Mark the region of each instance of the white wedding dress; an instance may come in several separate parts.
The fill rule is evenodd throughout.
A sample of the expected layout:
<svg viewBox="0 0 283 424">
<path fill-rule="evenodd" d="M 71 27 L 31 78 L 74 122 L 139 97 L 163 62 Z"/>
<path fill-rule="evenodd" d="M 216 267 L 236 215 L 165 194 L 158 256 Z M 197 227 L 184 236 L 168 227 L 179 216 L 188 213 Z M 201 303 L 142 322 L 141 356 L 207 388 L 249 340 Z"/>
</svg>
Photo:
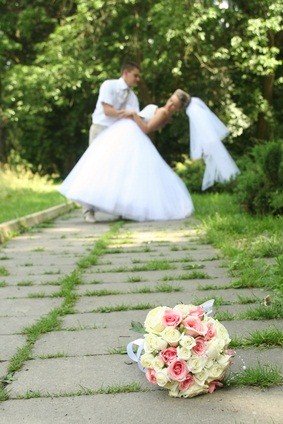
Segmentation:
<svg viewBox="0 0 283 424">
<path fill-rule="evenodd" d="M 183 181 L 179 178 L 162 158 L 148 137 L 132 119 L 121 119 L 99 134 L 92 143 L 59 188 L 60 192 L 68 198 L 84 205 L 91 205 L 97 210 L 120 216 L 137 221 L 182 219 L 192 214 L 193 210 L 193 204 L 189 193 Z M 146 121 L 152 117 L 157 107 L 149 104 L 140 114 Z"/>
</svg>

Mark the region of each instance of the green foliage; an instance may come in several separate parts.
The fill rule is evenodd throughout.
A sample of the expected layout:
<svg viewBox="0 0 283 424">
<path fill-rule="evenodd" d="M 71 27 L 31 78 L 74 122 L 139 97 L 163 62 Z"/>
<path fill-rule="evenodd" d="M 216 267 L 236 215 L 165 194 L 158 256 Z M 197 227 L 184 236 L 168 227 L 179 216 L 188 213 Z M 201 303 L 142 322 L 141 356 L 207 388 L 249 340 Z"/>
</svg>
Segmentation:
<svg viewBox="0 0 283 424">
<path fill-rule="evenodd" d="M 282 192 L 283 178 L 283 153 L 281 141 L 275 142 L 264 143 L 264 145 L 256 146 L 252 149 L 249 156 L 243 158 L 240 166 L 242 170 L 242 174 L 238 177 L 238 181 L 235 192 L 240 203 L 246 211 L 252 214 L 268 214 L 266 213 L 277 214 L 283 212 L 283 196 Z"/>
<path fill-rule="evenodd" d="M 226 9 L 220 1 L 132 0 L 111 0 L 104 2 L 97 0 L 55 1 L 47 3 L 40 0 L 22 0 L 16 3 L 1 0 L 0 5 L 1 18 L 0 27 L 0 158 L 6 161 L 10 148 L 14 148 L 37 169 L 38 165 L 42 165 L 41 173 L 59 173 L 63 176 L 69 171 L 86 147 L 90 116 L 94 108 L 100 84 L 104 79 L 118 77 L 121 62 L 126 58 L 134 59 L 142 65 L 143 80 L 138 94 L 142 105 L 153 102 L 162 105 L 170 93 L 178 87 L 185 88 L 195 96 L 202 97 L 230 127 L 231 133 L 228 143 L 234 153 L 241 153 L 249 147 L 245 140 L 250 139 L 276 136 L 280 129 L 279 125 L 282 108 L 279 93 L 279 49 L 282 37 L 280 29 L 281 19 L 281 1 L 269 0 L 244 2 L 239 0 L 231 2 Z M 156 134 L 154 140 L 161 153 L 169 163 L 179 161 L 187 150 L 188 134 L 188 122 L 180 113 L 161 133 Z M 200 186 L 196 176 L 189 187 L 194 191 L 194 184 Z"/>
</svg>

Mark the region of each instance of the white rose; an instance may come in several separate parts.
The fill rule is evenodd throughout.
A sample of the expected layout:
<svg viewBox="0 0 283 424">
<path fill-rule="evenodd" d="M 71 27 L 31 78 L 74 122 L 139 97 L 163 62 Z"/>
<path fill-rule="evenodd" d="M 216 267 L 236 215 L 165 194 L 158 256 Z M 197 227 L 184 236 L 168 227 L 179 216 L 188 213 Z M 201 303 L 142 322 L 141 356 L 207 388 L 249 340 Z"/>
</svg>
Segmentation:
<svg viewBox="0 0 283 424">
<path fill-rule="evenodd" d="M 182 392 L 182 397 L 186 397 L 185 398 L 189 397 L 193 397 L 198 395 L 202 393 L 206 393 L 208 390 L 208 386 L 206 385 L 200 385 L 196 383 L 195 383 L 186 390 L 187 391 Z"/>
<path fill-rule="evenodd" d="M 212 381 L 221 379 L 224 375 L 225 371 L 222 366 L 217 363 L 215 363 L 208 371 L 207 369 L 208 374 L 207 383 L 209 383 Z"/>
<path fill-rule="evenodd" d="M 177 355 L 179 359 L 187 360 L 190 359 L 191 355 L 192 355 L 191 350 L 186 347 L 178 346 L 177 349 Z"/>
<path fill-rule="evenodd" d="M 180 397 L 179 384 L 175 382 L 168 382 L 165 387 L 169 389 L 169 396 L 174 397 Z"/>
<path fill-rule="evenodd" d="M 181 313 L 182 315 L 183 320 L 189 313 L 191 308 L 192 308 L 192 305 L 188 305 L 181 304 L 177 305 L 172 309 L 175 310 Z"/>
<path fill-rule="evenodd" d="M 167 368 L 156 371 L 156 379 L 157 383 L 159 386 L 164 387 L 170 380 L 170 379 L 168 375 Z"/>
<path fill-rule="evenodd" d="M 220 355 L 217 359 L 217 363 L 223 367 L 223 368 L 227 368 L 227 366 L 229 366 L 231 358 L 230 355 L 222 354 L 224 355 Z"/>
<path fill-rule="evenodd" d="M 176 329 L 174 327 L 168 326 L 163 330 L 161 334 L 162 338 L 168 342 L 171 346 L 177 346 L 179 341 L 181 337 L 181 333 Z"/>
<path fill-rule="evenodd" d="M 194 376 L 197 381 L 196 381 L 200 386 L 204 386 L 205 383 L 207 379 L 209 374 L 208 370 L 204 368 L 202 371 L 194 375 Z"/>
<path fill-rule="evenodd" d="M 230 343 L 231 339 L 230 338 L 227 330 L 219 321 L 215 320 L 215 325 L 217 334 L 217 338 L 219 338 L 224 341 L 224 346 L 226 346 Z"/>
<path fill-rule="evenodd" d="M 210 359 L 212 359 L 216 358 L 220 355 L 223 350 L 225 346 L 225 343 L 223 339 L 215 338 L 210 341 L 207 344 L 206 356 Z"/>
<path fill-rule="evenodd" d="M 195 374 L 201 372 L 205 366 L 206 362 L 205 358 L 200 356 L 192 355 L 188 362 L 188 370 Z"/>
<path fill-rule="evenodd" d="M 162 338 L 154 334 L 145 334 L 144 337 L 145 338 L 144 349 L 145 353 L 151 353 L 160 351 L 166 348 L 167 346 L 167 342 Z"/>
<path fill-rule="evenodd" d="M 164 363 L 162 359 L 157 355 L 152 362 L 152 368 L 156 371 L 160 370 L 164 367 Z"/>
<path fill-rule="evenodd" d="M 146 353 L 142 355 L 140 359 L 141 365 L 145 368 L 152 368 L 152 364 L 155 358 L 151 353 Z"/>
<path fill-rule="evenodd" d="M 153 309 L 148 313 L 144 324 L 145 330 L 149 333 L 153 333 L 158 335 L 163 331 L 165 327 L 162 322 L 162 319 L 164 315 L 165 310 L 169 308 L 165 307 L 162 307 L 160 306 Z"/>
<path fill-rule="evenodd" d="M 181 346 L 186 348 L 189 349 L 190 349 L 196 345 L 196 342 L 194 338 L 190 336 L 183 334 L 182 335 L 179 342 Z"/>
</svg>

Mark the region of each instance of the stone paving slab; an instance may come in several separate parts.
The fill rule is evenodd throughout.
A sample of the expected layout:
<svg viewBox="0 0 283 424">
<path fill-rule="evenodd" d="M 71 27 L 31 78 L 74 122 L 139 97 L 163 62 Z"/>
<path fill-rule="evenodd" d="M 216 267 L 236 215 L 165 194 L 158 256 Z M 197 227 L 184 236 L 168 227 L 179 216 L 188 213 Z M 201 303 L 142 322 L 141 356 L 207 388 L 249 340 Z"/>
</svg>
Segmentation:
<svg viewBox="0 0 283 424">
<path fill-rule="evenodd" d="M 131 292 L 145 287 L 153 289 L 162 283 L 164 284 L 168 284 L 177 288 L 179 287 L 184 290 L 192 290 L 197 291 L 198 287 L 200 286 L 199 282 L 193 280 L 184 282 L 184 281 L 156 282 L 150 282 L 152 281 L 144 282 L 135 282 L 113 283 L 87 284 L 82 284 L 77 287 L 77 291 L 80 295 L 84 295 L 88 292 L 96 290 L 113 290 L 127 292 Z M 0 293 L 1 296 L 1 290 Z"/>
<path fill-rule="evenodd" d="M 105 354 L 109 354 L 111 349 L 117 348 L 125 345 L 138 336 L 129 329 L 130 323 L 129 325 L 125 324 L 124 328 L 115 328 L 75 331 L 61 331 L 49 333 L 41 337 L 36 343 L 33 352 L 33 356 L 54 355 L 59 352 L 64 353 L 68 356 L 100 355 Z"/>
<path fill-rule="evenodd" d="M 11 334 L 20 333 L 25 327 L 30 326 L 35 323 L 38 318 L 38 317 L 23 316 L 21 317 L 1 317 L 0 320 L 0 334 Z"/>
<path fill-rule="evenodd" d="M 176 276 L 183 274 L 189 274 L 193 271 L 189 270 L 182 270 L 178 271 L 174 270 L 150 271 L 139 271 L 133 272 L 129 271 L 127 272 L 99 273 L 94 269 L 90 270 L 88 269 L 83 278 L 85 282 L 96 280 L 102 282 L 123 282 L 127 281 L 129 277 L 141 277 L 143 281 L 162 281 L 163 278 L 168 276 L 174 280 Z M 217 284 L 218 280 L 224 277 L 216 278 L 209 278 L 210 284 Z M 202 281 L 203 279 L 196 278 L 197 281 Z M 190 279 L 186 281 L 192 281 Z M 198 271 L 203 271 L 202 269 Z M 227 278 L 227 283 L 229 280 Z"/>
<path fill-rule="evenodd" d="M 46 295 L 51 295 L 59 291 L 59 287 L 50 285 L 51 286 L 43 286 L 37 285 L 35 286 L 14 286 L 10 287 L 6 286 L 7 287 L 0 288 L 0 299 L 5 299 L 13 297 L 18 298 L 23 298 L 27 297 L 32 294 L 38 293 L 39 294 L 43 293 Z"/>
<path fill-rule="evenodd" d="M 14 374 L 15 379 L 9 386 L 11 397 L 17 397 L 22 396 L 28 391 L 39 391 L 43 394 L 59 394 L 78 391 L 83 387 L 96 390 L 105 387 L 119 385 L 124 385 L 136 382 L 140 383 L 143 388 L 148 388 L 149 384 L 145 378 L 143 373 L 138 369 L 136 364 L 129 361 L 125 355 L 101 355 L 97 356 L 90 356 L 48 359 L 38 359 L 26 362 L 22 370 Z M 282 364 L 282 350 L 277 348 L 272 349 L 260 350 L 249 349 L 244 351 L 240 349 L 237 350 L 237 354 L 234 358 L 234 363 L 232 367 L 232 371 L 237 372 L 243 370 L 243 363 L 239 356 L 245 355 L 245 366 L 255 366 L 255 361 L 264 364 Z"/>
<path fill-rule="evenodd" d="M 77 312 L 90 312 L 99 307 L 112 307 L 124 304 L 129 305 L 133 305 L 141 303 L 149 303 L 152 305 L 157 305 L 173 306 L 179 303 L 185 303 L 188 298 L 192 303 L 197 300 L 201 300 L 204 296 L 200 295 L 193 295 L 193 292 L 189 290 L 185 292 L 165 293 L 135 294 L 126 294 L 110 296 L 96 297 L 84 297 L 79 299 L 75 308 Z M 217 293 L 207 291 L 205 294 L 205 298 L 209 298 L 211 299 L 217 296 L 223 297 L 224 300 L 229 301 L 237 301 L 239 293 L 234 291 L 218 290 Z M 241 295 L 244 296 L 263 298 L 266 294 L 266 292 L 256 289 L 241 289 Z"/>
<path fill-rule="evenodd" d="M 62 299 L 6 299 L 4 300 L 0 300 L 0 317 L 4 316 L 11 316 L 9 317 L 15 316 L 19 317 L 26 316 L 40 316 L 49 313 L 52 308 L 58 307 L 62 303 Z"/>
<path fill-rule="evenodd" d="M 38 285 L 43 284 L 50 282 L 58 281 L 62 276 L 59 274 L 53 275 L 44 275 L 36 276 L 38 275 L 18 276 L 14 276 L 0 277 L 0 281 L 4 281 L 8 286 L 15 286 L 24 281 L 28 281 Z M 1 292 L 2 288 L 0 288 Z"/>
<path fill-rule="evenodd" d="M 9 364 L 9 361 L 2 361 L 4 362 L 0 362 L 0 380 L 7 375 L 8 368 Z M 0 423 L 1 421 L 1 416 L 0 418 Z M 1 406 L 0 409 L 1 411 Z"/>
<path fill-rule="evenodd" d="M 25 342 L 26 337 L 19 335 L 0 335 L 0 360 L 9 360 L 16 352 L 18 348 L 22 346 Z"/>
<path fill-rule="evenodd" d="M 101 329 L 87 329 L 75 331 L 61 331 L 49 333 L 42 336 L 36 343 L 33 352 L 33 356 L 52 355 L 58 354 L 59 352 L 64 353 L 68 356 L 96 355 L 109 354 L 109 350 L 116 348 L 123 347 L 128 343 L 138 337 L 142 336 L 130 330 L 132 317 L 129 321 L 122 321 L 120 315 L 116 314 L 116 319 L 111 323 L 115 322 L 115 328 L 110 327 Z M 244 337 L 249 335 L 253 331 L 276 327 L 283 330 L 283 320 L 276 322 L 262 321 L 258 322 L 254 321 L 239 321 L 235 322 L 231 321 L 226 322 L 222 321 L 223 325 L 225 325 L 231 337 L 239 336 Z M 242 328 L 240 335 L 239 328 Z M 95 324 L 92 321 L 92 326 Z"/>
<path fill-rule="evenodd" d="M 117 326 L 121 325 L 124 326 L 126 322 L 129 327 L 132 320 L 134 321 L 138 321 L 143 323 L 147 314 L 149 310 L 131 310 L 133 311 L 128 311 L 105 313 L 78 313 L 65 316 L 62 321 L 62 328 L 72 328 L 91 327 L 92 329 L 93 325 L 100 327 L 108 327 L 113 326 L 114 321 Z M 216 308 L 216 311 L 226 311 L 232 313 L 241 313 L 250 308 L 250 305 L 227 305 L 220 307 Z M 275 320 L 270 320 L 271 324 L 277 321 Z M 262 321 L 253 321 L 257 323 Z"/>
<path fill-rule="evenodd" d="M 100 423 L 105 424 L 125 424 L 129 423 L 142 424 L 149 424 L 194 423 L 209 424 L 213 423 L 226 424 L 281 424 L 282 388 L 274 388 L 264 391 L 256 389 L 241 389 L 229 390 L 225 389 L 219 390 L 210 395 L 199 396 L 191 399 L 181 399 L 169 398 L 165 390 L 143 393 L 135 393 L 111 395 L 82 396 L 78 397 L 34 399 L 26 400 L 13 400 L 3 403 L 0 407 L 0 414 L 5 424 L 83 424 L 87 423 L 94 424 Z"/>
<path fill-rule="evenodd" d="M 98 265 L 87 270 L 89 274 L 94 272 L 98 274 L 103 273 L 111 273 L 120 272 L 118 269 L 125 268 L 124 273 L 149 272 L 150 271 L 132 271 L 132 269 L 142 267 L 147 264 L 141 263 L 131 263 L 126 267 L 117 265 L 114 262 L 110 265 Z M 205 267 L 197 270 L 204 272 L 208 274 L 213 278 L 228 277 L 226 268 L 220 268 L 214 265 L 214 262 L 201 262 L 200 264 Z M 193 270 L 185 268 L 191 266 L 192 262 L 185 263 L 179 262 L 169 263 L 172 265 L 172 269 L 168 269 L 167 272 L 174 275 L 178 275 L 181 273 L 187 273 Z M 161 272 L 159 271 L 153 271 L 156 272 Z M 162 259 L 157 259 L 162 261 Z M 150 260 L 146 262 L 150 262 Z"/>
<path fill-rule="evenodd" d="M 136 365 L 127 360 L 124 355 L 111 355 L 111 359 L 107 354 L 100 356 L 92 356 L 48 359 L 46 360 L 38 359 L 26 362 L 22 370 L 14 375 L 15 379 L 9 386 L 11 397 L 17 397 L 25 394 L 28 390 L 39 391 L 43 394 L 50 394 L 79 391 L 83 388 L 99 389 L 110 386 L 130 384 L 134 382 L 139 382 L 143 388 L 148 388 L 148 383 L 143 374 L 139 370 Z"/>
</svg>

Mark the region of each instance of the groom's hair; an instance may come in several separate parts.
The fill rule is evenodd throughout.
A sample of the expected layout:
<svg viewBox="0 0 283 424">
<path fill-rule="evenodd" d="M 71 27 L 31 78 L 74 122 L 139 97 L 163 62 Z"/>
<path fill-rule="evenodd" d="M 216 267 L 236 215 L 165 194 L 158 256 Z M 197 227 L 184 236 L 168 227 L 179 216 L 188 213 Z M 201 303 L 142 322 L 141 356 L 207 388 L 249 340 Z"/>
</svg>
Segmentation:
<svg viewBox="0 0 283 424">
<path fill-rule="evenodd" d="M 121 73 L 123 73 L 125 71 L 131 71 L 136 68 L 136 69 L 141 70 L 140 66 L 135 62 L 129 61 L 125 62 L 124 62 L 121 68 Z"/>
</svg>

